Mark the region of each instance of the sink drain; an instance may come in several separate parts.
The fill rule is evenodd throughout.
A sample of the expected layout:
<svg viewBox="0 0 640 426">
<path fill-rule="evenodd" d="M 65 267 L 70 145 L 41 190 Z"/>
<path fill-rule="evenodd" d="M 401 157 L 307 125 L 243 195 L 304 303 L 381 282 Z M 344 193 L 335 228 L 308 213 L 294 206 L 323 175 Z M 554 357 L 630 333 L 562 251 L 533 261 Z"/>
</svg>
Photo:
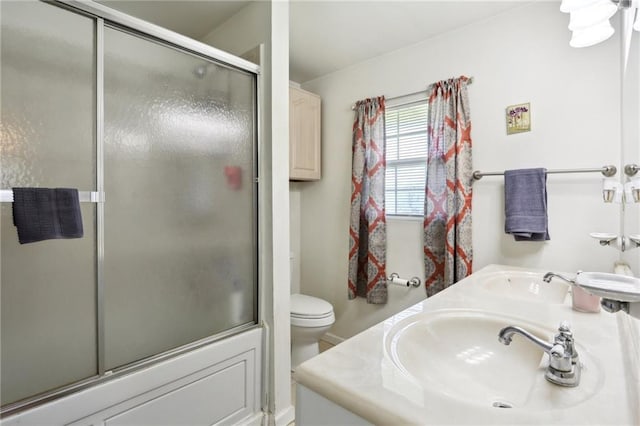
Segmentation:
<svg viewBox="0 0 640 426">
<path fill-rule="evenodd" d="M 504 401 L 496 401 L 491 405 L 496 408 L 512 408 L 513 406 L 512 404 Z"/>
</svg>

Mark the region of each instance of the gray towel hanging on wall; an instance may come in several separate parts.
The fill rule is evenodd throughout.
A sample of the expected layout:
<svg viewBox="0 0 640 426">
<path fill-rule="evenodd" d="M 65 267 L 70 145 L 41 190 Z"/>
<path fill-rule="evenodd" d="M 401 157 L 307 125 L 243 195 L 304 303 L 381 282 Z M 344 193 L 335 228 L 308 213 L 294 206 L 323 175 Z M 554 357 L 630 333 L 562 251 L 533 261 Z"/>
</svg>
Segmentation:
<svg viewBox="0 0 640 426">
<path fill-rule="evenodd" d="M 542 168 L 508 170 L 504 172 L 505 179 L 504 188 L 505 194 L 505 232 L 514 236 L 516 241 L 541 241 L 550 240 L 548 229 L 547 198 L 546 185 L 546 169 Z"/>
</svg>

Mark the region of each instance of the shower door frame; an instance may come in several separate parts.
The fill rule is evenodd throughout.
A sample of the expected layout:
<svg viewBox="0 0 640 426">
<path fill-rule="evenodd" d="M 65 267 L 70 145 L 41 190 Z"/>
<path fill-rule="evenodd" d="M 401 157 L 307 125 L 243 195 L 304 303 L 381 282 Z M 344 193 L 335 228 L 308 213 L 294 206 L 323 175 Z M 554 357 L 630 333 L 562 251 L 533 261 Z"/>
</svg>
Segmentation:
<svg viewBox="0 0 640 426">
<path fill-rule="evenodd" d="M 96 272 L 97 375 L 92 377 L 0 407 L 0 419 L 19 413 L 111 380 L 160 362 L 195 350 L 229 336 L 260 327 L 259 249 L 259 155 L 261 148 L 261 99 L 263 84 L 263 78 L 260 66 L 226 52 L 153 24 L 125 14 L 89 0 L 40 0 L 46 3 L 95 19 L 96 115 L 96 182 L 97 196 L 92 196 L 90 201 L 96 203 Z M 254 139 L 252 180 L 253 190 L 253 228 L 254 278 L 255 296 L 253 310 L 256 322 L 252 324 L 243 324 L 187 344 L 108 371 L 105 368 L 104 289 L 104 185 L 104 27 L 123 30 L 136 36 L 201 58 L 229 68 L 250 73 L 255 75 Z"/>
</svg>

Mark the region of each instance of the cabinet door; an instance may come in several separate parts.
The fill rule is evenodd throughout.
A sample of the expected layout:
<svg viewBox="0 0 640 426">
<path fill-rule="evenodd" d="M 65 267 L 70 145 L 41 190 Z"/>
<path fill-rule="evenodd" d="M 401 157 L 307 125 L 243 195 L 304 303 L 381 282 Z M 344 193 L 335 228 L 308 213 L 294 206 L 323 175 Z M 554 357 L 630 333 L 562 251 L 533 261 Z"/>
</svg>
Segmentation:
<svg viewBox="0 0 640 426">
<path fill-rule="evenodd" d="M 321 103 L 320 97 L 316 95 L 303 90 L 291 87 L 290 92 L 290 151 L 289 155 L 290 167 L 290 180 L 319 180 L 321 176 L 321 150 L 320 146 L 321 136 L 321 115 L 320 111 Z"/>
</svg>

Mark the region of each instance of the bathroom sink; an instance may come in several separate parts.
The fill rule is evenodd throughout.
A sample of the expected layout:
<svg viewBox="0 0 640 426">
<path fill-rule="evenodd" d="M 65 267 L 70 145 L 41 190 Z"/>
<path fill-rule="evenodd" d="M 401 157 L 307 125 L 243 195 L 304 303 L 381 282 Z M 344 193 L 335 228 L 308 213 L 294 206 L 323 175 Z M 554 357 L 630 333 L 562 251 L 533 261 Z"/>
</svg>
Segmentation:
<svg viewBox="0 0 640 426">
<path fill-rule="evenodd" d="M 441 310 L 412 316 L 397 323 L 386 333 L 385 344 L 386 354 L 400 371 L 425 388 L 465 403 L 490 407 L 543 410 L 564 408 L 584 402 L 596 393 L 603 381 L 602 369 L 579 343 L 580 336 L 576 336 L 577 349 L 584 367 L 580 385 L 574 388 L 563 387 L 547 382 L 544 376 L 549 357 L 541 349 L 518 335 L 508 347 L 498 342 L 498 333 L 506 325 L 520 326 L 545 341 L 551 341 L 555 332 L 554 328 L 534 324 L 523 320 L 488 312 L 471 310 Z"/>
<path fill-rule="evenodd" d="M 497 294 L 504 297 L 525 300 L 559 304 L 563 303 L 567 294 L 569 287 L 568 285 L 557 280 L 547 283 L 543 281 L 543 274 L 539 273 L 520 271 L 501 271 L 478 276 L 478 286 L 483 289 Z"/>
</svg>

